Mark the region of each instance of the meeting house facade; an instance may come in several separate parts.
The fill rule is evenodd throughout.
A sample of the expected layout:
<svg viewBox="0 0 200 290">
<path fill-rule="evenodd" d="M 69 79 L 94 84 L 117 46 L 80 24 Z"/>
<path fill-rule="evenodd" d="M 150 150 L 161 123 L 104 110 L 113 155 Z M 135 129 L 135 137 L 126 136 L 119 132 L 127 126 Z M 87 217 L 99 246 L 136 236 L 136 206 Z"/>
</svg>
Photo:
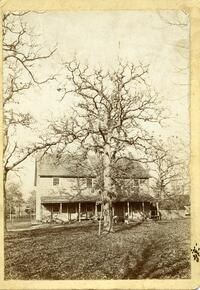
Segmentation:
<svg viewBox="0 0 200 290">
<path fill-rule="evenodd" d="M 55 154 L 47 154 L 42 157 L 37 157 L 35 163 L 36 208 L 36 220 L 42 222 L 59 220 L 65 222 L 91 220 L 99 220 L 102 216 L 102 203 L 101 192 L 98 187 L 99 179 L 98 173 L 90 165 L 89 159 L 79 162 L 71 158 L 58 159 Z M 149 174 L 140 163 L 133 161 L 124 161 L 119 164 L 119 174 L 116 177 L 116 194 L 113 198 L 112 205 L 113 216 L 122 220 L 127 219 L 131 221 L 145 216 L 150 218 L 153 211 L 156 211 L 158 206 L 155 200 L 149 193 Z M 123 168 L 123 174 L 120 173 Z"/>
</svg>

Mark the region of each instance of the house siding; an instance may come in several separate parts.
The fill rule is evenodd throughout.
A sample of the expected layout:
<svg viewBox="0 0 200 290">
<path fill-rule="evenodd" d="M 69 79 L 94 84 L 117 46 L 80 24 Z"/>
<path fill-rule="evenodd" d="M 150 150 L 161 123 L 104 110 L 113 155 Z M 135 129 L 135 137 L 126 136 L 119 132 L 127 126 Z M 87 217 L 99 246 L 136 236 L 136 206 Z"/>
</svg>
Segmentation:
<svg viewBox="0 0 200 290">
<path fill-rule="evenodd" d="M 83 195 L 89 195 L 93 194 L 93 188 L 87 188 L 87 179 L 85 178 L 76 178 L 60 177 L 59 180 L 59 185 L 54 186 L 53 183 L 53 177 L 45 177 L 37 176 L 36 203 L 36 220 L 40 221 L 42 219 L 43 215 L 49 215 L 49 211 L 45 209 L 41 202 L 41 198 L 44 196 L 52 196 L 50 195 L 56 196 L 75 195 L 79 193 Z"/>
<path fill-rule="evenodd" d="M 38 182 L 38 191 L 40 191 L 41 196 L 45 196 L 51 194 L 58 195 L 67 194 L 65 193 L 72 194 L 78 194 L 76 193 L 80 192 L 83 194 L 88 194 L 92 193 L 92 188 L 87 188 L 87 182 L 86 178 L 74 178 L 60 177 L 59 180 L 59 185 L 53 185 L 53 177 L 39 177 Z"/>
<path fill-rule="evenodd" d="M 40 222 L 43 218 L 50 217 L 62 214 L 67 220 L 75 219 L 79 219 L 78 210 L 81 203 L 82 210 L 81 214 L 86 215 L 86 219 L 91 215 L 100 216 L 99 206 L 95 205 L 97 200 L 94 197 L 98 195 L 98 191 L 93 190 L 98 181 L 93 173 L 86 170 L 81 170 L 79 169 L 76 176 L 72 169 L 72 172 L 68 163 L 66 168 L 62 168 L 62 166 L 58 166 L 47 160 L 45 162 L 41 161 L 36 162 L 35 177 L 35 182 L 37 194 L 36 195 L 36 219 Z M 142 167 L 138 165 L 139 171 L 134 169 L 135 176 L 118 177 L 119 185 L 119 192 L 116 187 L 120 199 L 125 193 L 126 199 L 129 196 L 137 196 L 137 200 L 135 204 L 130 201 L 129 218 L 134 218 L 134 212 L 142 211 L 142 203 L 144 200 L 140 197 L 140 193 L 148 194 L 149 188 L 148 183 L 149 177 L 146 171 L 142 169 Z M 127 201 L 122 201 L 121 204 L 123 208 L 123 215 L 127 213 Z M 82 200 L 72 202 L 71 197 L 82 196 Z M 53 177 L 59 178 L 59 184 L 53 186 Z M 92 204 L 92 210 L 85 210 L 86 203 Z M 86 186 L 91 183 L 87 182 L 87 178 L 92 178 L 92 187 L 90 188 Z M 148 208 L 150 201 L 148 201 L 145 211 L 149 212 L 149 208 Z M 138 209 L 135 208 L 137 204 L 138 202 Z M 71 209 L 75 206 L 75 210 Z"/>
</svg>

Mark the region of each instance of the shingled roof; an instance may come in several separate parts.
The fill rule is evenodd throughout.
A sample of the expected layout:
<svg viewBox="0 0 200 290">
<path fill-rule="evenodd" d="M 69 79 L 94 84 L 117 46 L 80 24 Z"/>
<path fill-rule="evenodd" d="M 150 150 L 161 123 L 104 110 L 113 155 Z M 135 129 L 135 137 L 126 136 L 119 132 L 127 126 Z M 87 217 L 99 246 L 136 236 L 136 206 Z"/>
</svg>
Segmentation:
<svg viewBox="0 0 200 290">
<path fill-rule="evenodd" d="M 55 154 L 48 154 L 44 156 L 44 157 L 37 160 L 37 175 L 45 177 L 68 177 L 70 178 L 77 177 L 81 178 L 88 177 L 94 178 L 96 176 L 89 163 L 87 160 L 83 160 L 79 161 L 78 158 L 73 158 L 70 156 L 65 156 L 65 158 L 59 159 L 58 158 Z"/>
<path fill-rule="evenodd" d="M 138 178 L 146 179 L 150 177 L 148 170 L 144 169 L 144 167 L 137 161 L 132 160 L 127 158 L 122 158 L 118 160 L 115 165 L 113 175 L 114 173 L 115 178 L 127 178 L 132 179 L 130 178 L 140 179 Z"/>
<path fill-rule="evenodd" d="M 79 195 L 75 195 L 57 196 L 42 196 L 41 198 L 41 202 L 44 203 L 70 203 L 87 202 L 95 202 L 99 200 L 100 198 L 100 196 L 98 195 L 85 195 L 77 194 Z"/>
<path fill-rule="evenodd" d="M 101 201 L 101 199 L 100 195 L 85 195 L 77 194 L 79 195 L 54 196 L 42 196 L 41 199 L 41 203 L 69 203 L 88 202 L 96 202 Z M 153 202 L 156 200 L 152 196 L 148 194 L 144 194 L 140 193 L 141 194 L 135 194 L 127 196 L 121 197 L 117 197 L 113 199 L 113 202 L 127 202 L 125 201 L 134 202 Z"/>
<path fill-rule="evenodd" d="M 36 175 L 43 177 L 67 177 L 71 178 L 76 177 L 86 177 L 95 178 L 96 174 L 88 160 L 79 160 L 78 158 L 74 158 L 70 156 L 65 156 L 65 158 L 59 159 L 57 158 L 56 154 L 46 154 L 43 158 L 37 159 Z M 150 177 L 149 172 L 145 169 L 143 167 L 139 162 L 123 158 L 116 162 L 113 168 L 113 177 L 118 178 L 133 178 L 140 179 L 138 178 L 146 179 Z"/>
</svg>

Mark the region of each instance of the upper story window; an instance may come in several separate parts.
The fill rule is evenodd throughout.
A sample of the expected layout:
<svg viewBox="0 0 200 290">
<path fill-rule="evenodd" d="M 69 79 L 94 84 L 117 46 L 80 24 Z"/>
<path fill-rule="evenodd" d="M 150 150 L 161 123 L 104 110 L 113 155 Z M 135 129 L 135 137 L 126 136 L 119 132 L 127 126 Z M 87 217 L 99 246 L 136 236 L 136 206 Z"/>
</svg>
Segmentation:
<svg viewBox="0 0 200 290">
<path fill-rule="evenodd" d="M 146 179 L 140 179 L 140 184 L 142 184 L 146 182 Z"/>
<path fill-rule="evenodd" d="M 88 188 L 92 188 L 92 178 L 87 178 L 87 186 Z"/>
<path fill-rule="evenodd" d="M 134 179 L 134 186 L 139 186 L 139 180 L 138 179 Z"/>
<path fill-rule="evenodd" d="M 59 185 L 59 178 L 58 177 L 54 177 L 53 180 L 53 186 Z"/>
</svg>

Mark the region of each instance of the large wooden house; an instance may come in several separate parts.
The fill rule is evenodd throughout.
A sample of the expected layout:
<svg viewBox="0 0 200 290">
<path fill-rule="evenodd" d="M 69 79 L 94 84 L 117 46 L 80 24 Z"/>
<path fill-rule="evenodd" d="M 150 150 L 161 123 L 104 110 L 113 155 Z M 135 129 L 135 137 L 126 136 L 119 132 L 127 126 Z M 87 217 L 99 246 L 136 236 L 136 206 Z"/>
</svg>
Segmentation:
<svg viewBox="0 0 200 290">
<path fill-rule="evenodd" d="M 36 158 L 35 169 L 35 184 L 37 192 L 36 197 L 36 219 L 39 221 L 58 218 L 67 221 L 74 220 L 97 219 L 100 217 L 102 208 L 101 195 L 97 189 L 99 180 L 96 172 L 92 168 L 88 160 L 78 162 L 70 158 L 71 157 L 58 160 L 55 155 L 48 154 L 41 158 Z M 133 220 L 145 215 L 149 217 L 153 209 L 156 210 L 154 197 L 149 195 L 148 191 L 149 175 L 148 171 L 143 168 L 141 164 L 137 162 L 121 160 L 117 166 L 119 170 L 115 171 L 115 177 L 118 182 L 116 187 L 116 194 L 113 200 L 113 215 L 117 217 Z"/>
</svg>

